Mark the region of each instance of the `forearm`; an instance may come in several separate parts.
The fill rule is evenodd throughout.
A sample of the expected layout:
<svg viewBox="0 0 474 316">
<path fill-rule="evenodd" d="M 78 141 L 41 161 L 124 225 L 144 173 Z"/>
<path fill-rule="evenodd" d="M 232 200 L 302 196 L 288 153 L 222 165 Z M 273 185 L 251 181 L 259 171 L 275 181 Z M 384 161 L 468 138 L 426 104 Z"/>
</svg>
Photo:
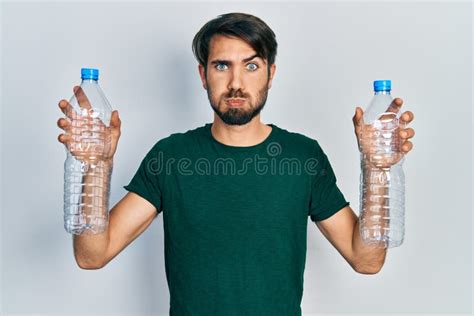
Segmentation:
<svg viewBox="0 0 474 316">
<path fill-rule="evenodd" d="M 375 225 L 379 226 L 381 232 L 386 232 L 389 226 L 387 205 L 388 197 L 388 190 L 386 181 L 383 175 L 383 171 L 379 169 L 372 169 L 363 164 L 363 177 L 365 189 L 362 198 L 364 199 L 363 208 L 364 216 L 369 225 Z M 367 244 L 362 239 L 360 231 L 360 224 L 361 215 L 355 223 L 352 241 L 354 264 L 362 273 L 374 273 L 379 271 L 383 265 L 385 260 L 387 250 L 385 242 L 377 244 Z"/>
<path fill-rule="evenodd" d="M 109 242 L 108 211 L 108 204 L 110 188 L 110 182 L 113 165 L 113 160 L 103 162 L 93 169 L 89 169 L 83 178 L 82 204 L 83 212 L 86 217 L 88 224 L 93 217 L 87 217 L 90 215 L 107 214 L 107 223 L 104 231 L 96 234 L 87 229 L 80 235 L 73 235 L 73 243 L 74 253 L 77 263 L 83 268 L 91 269 L 101 267 L 103 263 L 104 258 Z M 100 199 L 94 201 L 93 199 Z"/>
<path fill-rule="evenodd" d="M 107 228 L 104 232 L 97 234 L 93 234 L 86 232 L 80 235 L 73 235 L 73 243 L 74 253 L 76 261 L 81 268 L 88 269 L 94 269 L 102 267 L 105 254 L 109 243 L 109 233 Z"/>
<path fill-rule="evenodd" d="M 353 265 L 358 272 L 368 274 L 376 273 L 380 270 L 384 263 L 387 251 L 387 248 L 382 248 L 371 245 L 364 243 L 361 237 L 359 229 L 360 229 L 360 219 L 358 219 L 355 224 L 354 229 L 352 241 L 353 255 Z"/>
</svg>

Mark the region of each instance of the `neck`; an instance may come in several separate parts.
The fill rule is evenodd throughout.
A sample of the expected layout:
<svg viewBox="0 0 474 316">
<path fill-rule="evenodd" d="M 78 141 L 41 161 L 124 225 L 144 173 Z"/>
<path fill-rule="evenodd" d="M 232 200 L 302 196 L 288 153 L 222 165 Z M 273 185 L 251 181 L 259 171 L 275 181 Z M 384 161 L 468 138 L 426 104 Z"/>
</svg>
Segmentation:
<svg viewBox="0 0 474 316">
<path fill-rule="evenodd" d="M 260 114 L 256 116 L 248 123 L 244 125 L 229 125 L 225 123 L 214 113 L 214 121 L 211 127 L 211 131 L 214 138 L 221 143 L 231 146 L 243 147 L 256 145 L 264 141 L 269 135 L 271 133 L 272 127 L 260 122 Z"/>
</svg>

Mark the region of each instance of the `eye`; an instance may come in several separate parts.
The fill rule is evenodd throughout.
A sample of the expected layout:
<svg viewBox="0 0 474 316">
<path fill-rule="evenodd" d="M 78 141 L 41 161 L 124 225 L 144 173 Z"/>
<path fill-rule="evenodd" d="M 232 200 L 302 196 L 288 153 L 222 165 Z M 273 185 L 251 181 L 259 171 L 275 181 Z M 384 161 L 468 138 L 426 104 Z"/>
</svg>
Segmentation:
<svg viewBox="0 0 474 316">
<path fill-rule="evenodd" d="M 254 71 L 258 69 L 259 68 L 257 64 L 253 63 L 251 63 L 246 66 L 255 66 L 253 67 L 247 67 L 249 70 Z"/>
<path fill-rule="evenodd" d="M 216 65 L 215 68 L 216 69 L 220 71 L 225 70 L 225 68 L 223 68 L 223 67 L 227 67 L 227 65 L 222 63 L 220 63 Z M 220 66 L 224 66 L 222 67 Z"/>
</svg>

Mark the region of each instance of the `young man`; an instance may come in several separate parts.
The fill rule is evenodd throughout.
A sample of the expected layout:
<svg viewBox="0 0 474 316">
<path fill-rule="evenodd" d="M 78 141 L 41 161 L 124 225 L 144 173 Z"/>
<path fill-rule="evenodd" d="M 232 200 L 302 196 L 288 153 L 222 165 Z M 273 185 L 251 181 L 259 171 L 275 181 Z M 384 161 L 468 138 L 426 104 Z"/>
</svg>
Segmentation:
<svg viewBox="0 0 474 316">
<path fill-rule="evenodd" d="M 378 273 L 384 262 L 387 249 L 368 247 L 360 241 L 358 219 L 336 184 L 336 178 L 327 157 L 316 140 L 261 121 L 260 116 L 275 74 L 275 60 L 277 45 L 273 31 L 259 18 L 247 14 L 233 13 L 220 16 L 204 25 L 193 40 L 193 51 L 199 63 L 199 73 L 214 113 L 214 122 L 183 133 L 176 133 L 158 141 L 146 155 L 130 183 L 125 187 L 129 192 L 111 209 L 109 229 L 103 234 L 74 236 L 75 257 L 79 266 L 85 269 L 98 269 L 104 266 L 144 231 L 161 211 L 164 225 L 166 274 L 170 293 L 170 315 L 300 315 L 306 250 L 308 215 L 356 272 L 368 274 Z M 112 146 L 106 158 L 110 168 L 120 135 L 120 120 L 115 110 L 111 122 Z M 408 128 L 400 132 L 404 141 L 402 149 L 407 153 L 413 145 L 407 139 L 413 137 L 414 131 Z M 362 110 L 357 108 L 353 119 L 356 135 L 362 118 Z M 413 118 L 412 112 L 405 112 L 401 119 L 409 123 Z M 75 92 L 79 100 L 87 100 L 81 89 L 76 87 Z M 69 123 L 61 118 L 57 124 L 67 131 Z M 397 111 L 403 102 L 396 98 L 392 105 Z M 60 135 L 59 140 L 66 145 L 70 140 L 67 135 Z M 65 113 L 69 105 L 63 99 L 59 105 Z"/>
</svg>

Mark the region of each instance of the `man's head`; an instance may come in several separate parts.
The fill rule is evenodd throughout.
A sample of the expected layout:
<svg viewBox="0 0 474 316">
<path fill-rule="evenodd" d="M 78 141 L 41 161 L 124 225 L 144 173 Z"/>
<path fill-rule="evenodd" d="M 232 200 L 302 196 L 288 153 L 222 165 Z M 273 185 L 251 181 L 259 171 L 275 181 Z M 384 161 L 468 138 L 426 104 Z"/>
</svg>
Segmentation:
<svg viewBox="0 0 474 316">
<path fill-rule="evenodd" d="M 230 125 L 242 125 L 251 121 L 264 107 L 274 74 L 276 66 L 274 65 L 277 49 L 277 43 L 273 31 L 260 19 L 251 15 L 240 13 L 229 13 L 218 17 L 204 25 L 194 38 L 193 43 L 193 51 L 199 63 L 199 71 L 203 85 L 207 92 L 210 103 L 213 109 L 223 122 Z"/>
</svg>

